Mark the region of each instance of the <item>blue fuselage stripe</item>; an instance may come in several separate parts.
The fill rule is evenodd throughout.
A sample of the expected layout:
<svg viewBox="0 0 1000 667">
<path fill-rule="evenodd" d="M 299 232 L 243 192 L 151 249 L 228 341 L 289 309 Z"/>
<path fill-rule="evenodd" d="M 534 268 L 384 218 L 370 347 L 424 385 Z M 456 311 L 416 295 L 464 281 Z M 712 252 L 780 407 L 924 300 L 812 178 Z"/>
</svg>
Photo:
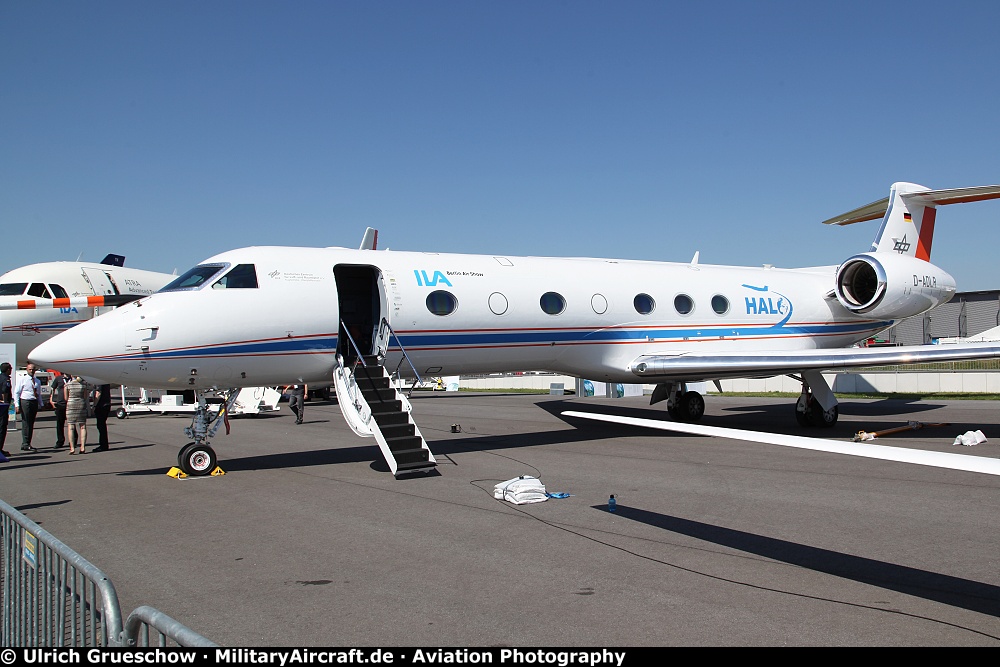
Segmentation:
<svg viewBox="0 0 1000 667">
<path fill-rule="evenodd" d="M 539 344 L 613 344 L 646 342 L 667 343 L 671 341 L 775 337 L 781 338 L 815 336 L 850 335 L 862 336 L 889 326 L 892 322 L 868 322 L 852 324 L 812 324 L 773 326 L 701 327 L 684 328 L 598 329 L 571 329 L 462 331 L 452 332 L 412 333 L 398 332 L 398 338 L 406 349 L 441 350 L 477 346 L 497 347 Z M 266 341 L 236 342 L 205 347 L 178 348 L 169 350 L 128 353 L 113 357 L 118 360 L 178 359 L 311 354 L 330 354 L 336 352 L 338 339 L 335 335 L 330 337 L 278 339 Z M 395 342 L 389 348 L 398 352 L 399 346 Z"/>
</svg>

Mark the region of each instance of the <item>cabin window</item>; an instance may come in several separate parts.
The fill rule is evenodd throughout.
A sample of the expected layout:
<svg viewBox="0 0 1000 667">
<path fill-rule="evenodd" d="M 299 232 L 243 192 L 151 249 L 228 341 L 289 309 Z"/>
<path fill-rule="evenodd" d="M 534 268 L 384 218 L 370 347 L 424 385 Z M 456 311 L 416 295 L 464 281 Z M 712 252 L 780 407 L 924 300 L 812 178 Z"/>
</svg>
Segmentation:
<svg viewBox="0 0 1000 667">
<path fill-rule="evenodd" d="M 600 315 L 605 314 L 608 308 L 607 298 L 600 294 L 595 294 L 592 298 L 592 307 L 595 313 Z"/>
<path fill-rule="evenodd" d="M 258 286 L 255 265 L 251 264 L 242 264 L 238 265 L 213 284 L 213 289 L 238 289 L 257 288 Z"/>
<path fill-rule="evenodd" d="M 57 284 L 50 284 L 49 288 L 54 298 L 68 298 L 69 295 L 63 287 Z"/>
<path fill-rule="evenodd" d="M 458 303 L 457 298 L 452 294 L 444 290 L 437 290 L 429 294 L 426 299 L 426 305 L 428 310 L 432 313 L 439 316 L 445 316 L 451 314 L 457 309 Z"/>
<path fill-rule="evenodd" d="M 639 314 L 646 315 L 651 313 L 655 308 L 655 301 L 649 294 L 640 293 L 634 297 L 633 303 L 635 309 Z"/>
<path fill-rule="evenodd" d="M 161 292 L 189 290 L 197 289 L 227 268 L 227 264 L 214 264 L 206 264 L 197 266 L 189 270 L 159 290 Z"/>
<path fill-rule="evenodd" d="M 722 315 L 726 314 L 730 308 L 730 302 L 724 295 L 714 295 L 711 302 L 713 310 L 718 314 Z"/>
<path fill-rule="evenodd" d="M 540 297 L 540 308 L 546 313 L 552 315 L 558 315 L 564 311 L 566 307 L 566 302 L 563 296 L 554 292 L 547 292 Z"/>
<path fill-rule="evenodd" d="M 504 315 L 508 308 L 508 302 L 505 296 L 498 292 L 493 292 L 489 298 L 489 306 L 492 312 L 497 315 Z"/>
<path fill-rule="evenodd" d="M 18 296 L 23 295 L 27 286 L 27 283 L 7 283 L 5 284 L 0 284 L 0 296 Z"/>
<path fill-rule="evenodd" d="M 32 283 L 28 289 L 28 295 L 38 298 L 50 299 L 51 295 L 45 285 L 41 283 Z"/>
<path fill-rule="evenodd" d="M 677 312 L 682 315 L 686 315 L 692 312 L 694 308 L 694 303 L 690 296 L 683 294 L 678 294 L 674 299 L 674 307 Z"/>
</svg>

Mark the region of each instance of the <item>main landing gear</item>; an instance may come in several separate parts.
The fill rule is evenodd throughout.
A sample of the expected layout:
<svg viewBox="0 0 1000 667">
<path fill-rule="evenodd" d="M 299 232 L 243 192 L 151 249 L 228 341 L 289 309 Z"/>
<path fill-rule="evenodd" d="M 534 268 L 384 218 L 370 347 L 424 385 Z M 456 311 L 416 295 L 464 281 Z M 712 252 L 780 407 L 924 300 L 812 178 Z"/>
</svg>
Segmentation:
<svg viewBox="0 0 1000 667">
<path fill-rule="evenodd" d="M 218 456 L 208 442 L 222 424 L 227 422 L 227 416 L 239 394 L 239 389 L 231 389 L 226 394 L 226 399 L 214 417 L 208 409 L 205 400 L 199 397 L 191 426 L 185 428 L 185 435 L 192 440 L 179 451 L 177 458 L 178 467 L 189 476 L 208 476 L 217 468 Z M 227 424 L 227 434 L 229 429 Z"/>
<path fill-rule="evenodd" d="M 819 371 L 806 371 L 798 378 L 802 384 L 802 391 L 795 406 L 795 415 L 797 423 L 804 427 L 832 427 L 838 422 L 839 410 L 837 400 L 826 380 Z M 652 394 L 650 405 L 666 400 L 668 415 L 676 421 L 693 423 L 701 420 L 705 411 L 705 400 L 697 391 L 688 391 L 685 383 L 679 382 L 658 383 Z"/>
<path fill-rule="evenodd" d="M 803 382 L 803 390 L 795 406 L 795 415 L 797 423 L 804 427 L 831 427 L 836 424 L 839 416 L 839 410 L 837 404 L 827 410 L 817 401 L 807 385 Z"/>
<path fill-rule="evenodd" d="M 656 386 L 651 397 L 650 405 L 667 399 L 667 411 L 672 419 L 682 422 L 699 422 L 705 413 L 705 400 L 698 391 L 687 391 L 685 383 L 661 383 Z"/>
</svg>

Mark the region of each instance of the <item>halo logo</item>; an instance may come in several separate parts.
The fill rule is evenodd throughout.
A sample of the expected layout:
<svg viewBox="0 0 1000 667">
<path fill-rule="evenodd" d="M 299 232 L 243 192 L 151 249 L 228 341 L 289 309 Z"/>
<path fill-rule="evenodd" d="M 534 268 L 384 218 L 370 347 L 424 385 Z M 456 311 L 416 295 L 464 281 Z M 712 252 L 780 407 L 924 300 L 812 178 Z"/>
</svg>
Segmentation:
<svg viewBox="0 0 1000 667">
<path fill-rule="evenodd" d="M 743 287 L 762 293 L 770 293 L 775 297 L 762 295 L 745 297 L 746 313 L 750 315 L 780 315 L 784 318 L 776 324 L 781 325 L 788 321 L 792 313 L 792 304 L 786 296 L 776 292 L 770 292 L 768 286 L 759 287 L 743 284 Z"/>
</svg>

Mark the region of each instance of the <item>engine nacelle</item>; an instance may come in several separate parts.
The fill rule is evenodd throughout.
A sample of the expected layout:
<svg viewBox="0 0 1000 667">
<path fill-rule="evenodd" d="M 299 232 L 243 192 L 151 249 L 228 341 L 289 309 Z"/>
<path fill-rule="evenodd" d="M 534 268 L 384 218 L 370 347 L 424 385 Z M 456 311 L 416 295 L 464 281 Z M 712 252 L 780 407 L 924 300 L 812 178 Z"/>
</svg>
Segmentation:
<svg viewBox="0 0 1000 667">
<path fill-rule="evenodd" d="M 956 291 L 956 284 L 952 276 L 929 262 L 913 257 L 884 253 L 865 253 L 853 256 L 842 263 L 836 274 L 836 295 L 840 303 L 851 312 L 866 315 L 878 319 L 900 319 L 915 316 L 949 300 Z"/>
</svg>

